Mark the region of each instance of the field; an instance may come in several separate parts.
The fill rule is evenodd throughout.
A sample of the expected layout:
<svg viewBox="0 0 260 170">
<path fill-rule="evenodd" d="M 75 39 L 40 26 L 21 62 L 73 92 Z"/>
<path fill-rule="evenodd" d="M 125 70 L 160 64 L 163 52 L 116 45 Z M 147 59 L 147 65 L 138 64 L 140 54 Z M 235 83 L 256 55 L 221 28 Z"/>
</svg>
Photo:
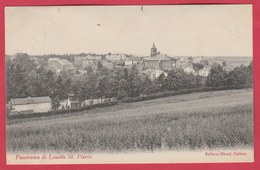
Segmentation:
<svg viewBox="0 0 260 170">
<path fill-rule="evenodd" d="M 249 148 L 253 147 L 253 94 L 252 89 L 245 89 L 243 90 L 232 90 L 209 92 L 204 92 L 181 95 L 133 103 L 122 103 L 118 105 L 105 108 L 99 108 L 83 112 L 74 113 L 71 115 L 64 115 L 49 117 L 22 120 L 11 123 L 7 126 L 7 152 L 46 152 L 50 151 L 61 152 L 84 152 L 88 153 L 136 151 L 194 150 L 203 149 L 230 148 Z"/>
<path fill-rule="evenodd" d="M 235 67 L 239 67 L 241 65 L 247 66 L 253 61 L 253 57 L 245 56 L 246 57 L 239 56 L 241 57 L 237 56 L 224 57 L 218 56 L 220 57 L 213 57 L 213 58 L 218 60 L 219 59 L 220 59 L 226 62 L 228 64 L 226 65 L 231 65 Z M 208 57 L 209 60 L 212 57 Z"/>
</svg>

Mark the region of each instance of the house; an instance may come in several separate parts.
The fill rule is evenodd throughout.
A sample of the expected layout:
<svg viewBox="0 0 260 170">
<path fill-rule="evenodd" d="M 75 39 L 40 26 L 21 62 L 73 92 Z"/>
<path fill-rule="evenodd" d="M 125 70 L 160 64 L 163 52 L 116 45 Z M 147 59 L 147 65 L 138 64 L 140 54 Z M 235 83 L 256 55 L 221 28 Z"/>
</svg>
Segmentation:
<svg viewBox="0 0 260 170">
<path fill-rule="evenodd" d="M 130 66 L 137 65 L 142 63 L 142 58 L 141 57 L 133 56 L 129 56 L 131 57 L 127 57 L 125 61 L 125 66 Z"/>
<path fill-rule="evenodd" d="M 73 64 L 70 62 L 64 59 L 59 59 L 58 62 L 60 65 L 62 71 L 69 71 L 74 69 Z"/>
<path fill-rule="evenodd" d="M 109 70 L 113 70 L 114 69 L 114 65 L 112 61 L 111 63 L 111 61 L 106 59 L 103 59 L 99 62 L 102 64 L 103 68 L 105 68 Z"/>
<path fill-rule="evenodd" d="M 91 67 L 93 69 L 95 69 L 97 66 L 99 61 L 100 62 L 102 60 L 102 56 L 95 56 L 87 55 L 89 56 L 81 57 L 75 57 L 74 60 L 75 65 L 84 69 L 84 68 Z"/>
<path fill-rule="evenodd" d="M 34 62 L 38 62 L 38 57 L 34 56 L 33 55 L 30 59 L 34 61 Z"/>
<path fill-rule="evenodd" d="M 176 61 L 176 68 L 185 69 L 187 67 L 191 68 L 192 69 L 193 69 L 193 65 L 191 60 L 184 58 L 182 58 Z"/>
<path fill-rule="evenodd" d="M 199 75 L 205 77 L 207 77 L 209 75 L 210 71 L 211 68 L 209 67 L 204 67 L 203 69 L 199 70 Z"/>
<path fill-rule="evenodd" d="M 110 55 L 106 55 L 105 58 L 111 61 L 116 65 L 124 65 L 125 64 L 126 56 L 125 54 L 108 54 Z"/>
<path fill-rule="evenodd" d="M 144 75 L 149 76 L 147 77 L 151 80 L 155 80 L 156 79 L 162 74 L 166 77 L 169 75 L 165 72 L 159 69 L 146 69 L 148 70 L 144 70 L 143 73 Z"/>
<path fill-rule="evenodd" d="M 48 64 L 48 66 L 53 67 L 60 67 L 59 63 L 57 61 L 60 59 L 58 58 L 49 58 L 47 62 Z"/>
<path fill-rule="evenodd" d="M 87 57 L 77 56 L 75 57 L 74 58 L 74 62 L 75 66 L 82 66 L 83 62 L 83 60 Z"/>
<path fill-rule="evenodd" d="M 48 66 L 55 70 L 56 73 L 58 74 L 63 71 L 69 71 L 74 69 L 73 64 L 70 62 L 64 59 L 56 58 L 49 58 L 48 61 Z"/>
<path fill-rule="evenodd" d="M 11 106 L 11 114 L 28 113 L 45 112 L 51 111 L 52 108 L 51 101 L 50 97 L 46 96 L 42 97 L 35 97 L 21 98 L 11 99 L 9 103 Z"/>
</svg>

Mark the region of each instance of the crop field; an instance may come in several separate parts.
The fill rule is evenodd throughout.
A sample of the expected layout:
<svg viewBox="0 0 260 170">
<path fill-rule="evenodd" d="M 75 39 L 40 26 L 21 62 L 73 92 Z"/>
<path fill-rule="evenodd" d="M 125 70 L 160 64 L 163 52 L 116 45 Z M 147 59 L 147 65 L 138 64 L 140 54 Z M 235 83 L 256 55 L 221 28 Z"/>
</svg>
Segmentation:
<svg viewBox="0 0 260 170">
<path fill-rule="evenodd" d="M 89 153 L 108 152 L 140 151 L 177 150 L 191 150 L 214 148 L 231 148 L 236 147 L 249 148 L 253 147 L 253 94 L 252 89 L 245 89 L 241 90 L 231 90 L 194 93 L 132 103 L 122 103 L 118 105 L 105 108 L 99 108 L 83 112 L 74 113 L 70 115 L 63 115 L 51 117 L 28 119 L 11 123 L 7 125 L 7 151 L 10 152 L 46 152 L 50 151 L 61 152 L 85 152 Z"/>
</svg>

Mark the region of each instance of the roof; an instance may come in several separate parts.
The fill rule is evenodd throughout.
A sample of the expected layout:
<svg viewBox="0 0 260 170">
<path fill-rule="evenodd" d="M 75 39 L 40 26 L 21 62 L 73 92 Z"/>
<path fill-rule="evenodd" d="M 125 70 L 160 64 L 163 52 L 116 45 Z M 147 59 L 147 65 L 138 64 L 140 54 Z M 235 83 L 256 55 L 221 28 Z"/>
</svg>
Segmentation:
<svg viewBox="0 0 260 170">
<path fill-rule="evenodd" d="M 157 54 L 157 55 L 150 57 L 146 57 L 142 59 L 147 60 L 151 60 L 149 61 L 156 60 L 166 60 L 170 61 L 171 59 L 171 58 L 164 54 Z"/>
<path fill-rule="evenodd" d="M 48 61 L 55 61 L 59 60 L 59 58 L 49 58 Z"/>
<path fill-rule="evenodd" d="M 61 65 L 72 65 L 72 63 L 64 59 L 61 59 L 57 60 Z"/>
<path fill-rule="evenodd" d="M 11 99 L 11 104 L 16 105 L 30 104 L 43 103 L 47 103 L 51 102 L 51 101 L 50 97 L 46 96 L 42 97 L 35 97 L 21 98 Z"/>
<path fill-rule="evenodd" d="M 75 61 L 78 60 L 102 60 L 102 56 L 95 56 L 89 55 L 87 56 L 83 56 L 85 57 L 80 56 L 76 56 L 74 59 Z"/>
<path fill-rule="evenodd" d="M 113 54 L 105 56 L 106 59 L 113 61 L 125 60 L 126 59 L 126 55 L 124 54 Z"/>
<path fill-rule="evenodd" d="M 77 56 L 75 57 L 74 58 L 75 62 L 77 60 L 82 60 L 86 58 L 87 57 Z"/>
<path fill-rule="evenodd" d="M 192 62 L 188 59 L 186 58 L 182 58 L 176 61 L 177 62 Z"/>
<path fill-rule="evenodd" d="M 90 60 L 102 60 L 102 56 L 92 56 L 90 55 L 86 57 Z"/>
<path fill-rule="evenodd" d="M 127 56 L 126 61 L 142 61 L 142 58 L 140 57 L 134 56 L 130 56 L 132 57 L 128 57 Z"/>
<path fill-rule="evenodd" d="M 106 62 L 107 63 L 113 63 L 111 61 L 105 58 L 100 61 L 102 63 Z"/>
</svg>

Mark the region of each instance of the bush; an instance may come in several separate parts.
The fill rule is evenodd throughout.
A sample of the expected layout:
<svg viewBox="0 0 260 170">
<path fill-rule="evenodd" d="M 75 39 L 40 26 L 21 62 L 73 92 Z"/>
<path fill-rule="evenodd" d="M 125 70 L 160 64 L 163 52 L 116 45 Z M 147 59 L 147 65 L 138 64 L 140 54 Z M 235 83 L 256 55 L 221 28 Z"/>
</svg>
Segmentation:
<svg viewBox="0 0 260 170">
<path fill-rule="evenodd" d="M 196 88 L 194 89 L 184 89 L 176 91 L 169 91 L 158 93 L 153 94 L 139 97 L 132 98 L 128 98 L 121 100 L 122 102 L 126 103 L 137 102 L 141 101 L 154 99 L 158 98 L 171 96 L 178 95 L 193 93 L 198 92 L 209 91 L 226 90 L 236 89 L 251 88 L 250 86 L 245 85 L 242 85 L 238 86 L 231 86 L 213 87 Z"/>
</svg>

